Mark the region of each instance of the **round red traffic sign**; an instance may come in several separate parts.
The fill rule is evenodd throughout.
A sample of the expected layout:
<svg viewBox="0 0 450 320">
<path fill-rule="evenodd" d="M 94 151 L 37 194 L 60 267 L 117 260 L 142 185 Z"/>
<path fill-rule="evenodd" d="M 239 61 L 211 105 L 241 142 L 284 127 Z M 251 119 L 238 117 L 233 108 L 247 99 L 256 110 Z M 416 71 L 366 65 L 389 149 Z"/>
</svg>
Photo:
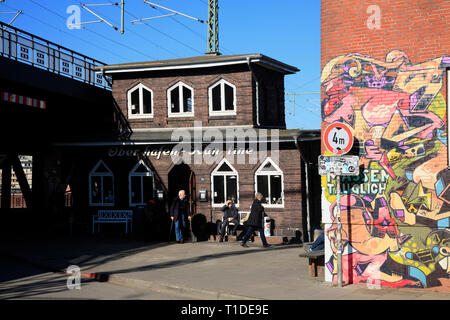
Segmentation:
<svg viewBox="0 0 450 320">
<path fill-rule="evenodd" d="M 349 126 L 343 123 L 336 122 L 328 126 L 325 130 L 323 136 L 323 142 L 328 151 L 336 155 L 343 155 L 347 153 L 351 150 L 354 141 L 352 132 Z"/>
</svg>

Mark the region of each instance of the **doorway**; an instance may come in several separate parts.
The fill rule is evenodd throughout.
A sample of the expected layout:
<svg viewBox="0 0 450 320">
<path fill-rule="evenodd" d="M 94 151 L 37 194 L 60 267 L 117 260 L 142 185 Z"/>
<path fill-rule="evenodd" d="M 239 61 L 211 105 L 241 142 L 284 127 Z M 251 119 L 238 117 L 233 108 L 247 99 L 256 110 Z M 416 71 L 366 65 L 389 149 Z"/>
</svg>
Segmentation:
<svg viewBox="0 0 450 320">
<path fill-rule="evenodd" d="M 184 163 L 179 164 L 174 166 L 169 173 L 168 178 L 168 203 L 170 208 L 173 201 L 178 195 L 179 190 L 185 190 L 187 199 L 189 200 L 191 214 L 196 214 L 196 187 L 195 174 L 188 165 Z"/>
</svg>

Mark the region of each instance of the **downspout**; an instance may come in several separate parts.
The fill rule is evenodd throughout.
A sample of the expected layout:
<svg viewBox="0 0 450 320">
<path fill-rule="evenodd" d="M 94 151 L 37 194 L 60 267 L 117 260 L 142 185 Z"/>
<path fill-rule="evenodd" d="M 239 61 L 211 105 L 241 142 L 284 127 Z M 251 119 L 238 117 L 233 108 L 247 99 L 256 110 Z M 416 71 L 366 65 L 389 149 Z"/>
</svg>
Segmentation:
<svg viewBox="0 0 450 320">
<path fill-rule="evenodd" d="M 247 57 L 247 62 L 249 69 L 252 73 L 254 80 L 255 78 L 256 88 L 256 123 L 258 127 L 260 127 L 259 116 L 259 83 L 257 79 L 256 75 L 252 67 L 251 66 L 250 57 Z"/>
<path fill-rule="evenodd" d="M 305 189 L 306 197 L 307 218 L 307 229 L 308 235 L 307 239 L 311 242 L 311 236 L 310 215 L 310 204 L 309 187 L 309 183 L 308 168 L 309 164 L 307 160 L 303 155 L 301 150 L 300 149 L 297 141 L 298 137 L 293 137 L 297 150 L 299 150 L 301 158 L 304 161 L 305 165 L 305 177 L 306 191 Z"/>
</svg>

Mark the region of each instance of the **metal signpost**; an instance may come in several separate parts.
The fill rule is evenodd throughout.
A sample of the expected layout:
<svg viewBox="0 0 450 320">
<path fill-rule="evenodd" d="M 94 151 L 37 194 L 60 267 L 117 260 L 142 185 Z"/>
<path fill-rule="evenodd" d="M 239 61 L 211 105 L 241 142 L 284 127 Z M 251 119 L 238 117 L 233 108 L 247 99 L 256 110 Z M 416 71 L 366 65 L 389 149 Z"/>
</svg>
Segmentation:
<svg viewBox="0 0 450 320">
<path fill-rule="evenodd" d="M 323 143 L 329 151 L 338 156 L 325 156 L 321 155 L 318 160 L 319 174 L 324 175 L 331 176 L 332 178 L 336 177 L 336 192 L 337 196 L 336 205 L 336 218 L 337 228 L 336 243 L 338 286 L 342 288 L 342 253 L 343 251 L 341 229 L 342 230 L 341 218 L 340 195 L 340 176 L 359 176 L 359 156 L 347 156 L 343 155 L 350 151 L 353 145 L 353 136 L 349 127 L 342 123 L 333 123 L 325 129 L 323 137 Z"/>
</svg>

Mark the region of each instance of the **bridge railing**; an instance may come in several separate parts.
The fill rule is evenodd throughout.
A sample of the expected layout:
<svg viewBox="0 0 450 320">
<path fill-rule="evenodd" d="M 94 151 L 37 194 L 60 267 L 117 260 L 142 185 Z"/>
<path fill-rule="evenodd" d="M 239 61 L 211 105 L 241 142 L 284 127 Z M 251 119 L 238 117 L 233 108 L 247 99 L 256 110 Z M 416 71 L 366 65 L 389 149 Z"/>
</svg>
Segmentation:
<svg viewBox="0 0 450 320">
<path fill-rule="evenodd" d="M 0 55 L 4 57 L 25 63 L 33 66 L 42 69 L 105 89 L 111 90 L 110 84 L 111 80 L 106 81 L 101 73 L 93 69 L 96 66 L 106 65 L 99 61 L 39 37 L 27 32 L 0 22 Z"/>
</svg>

